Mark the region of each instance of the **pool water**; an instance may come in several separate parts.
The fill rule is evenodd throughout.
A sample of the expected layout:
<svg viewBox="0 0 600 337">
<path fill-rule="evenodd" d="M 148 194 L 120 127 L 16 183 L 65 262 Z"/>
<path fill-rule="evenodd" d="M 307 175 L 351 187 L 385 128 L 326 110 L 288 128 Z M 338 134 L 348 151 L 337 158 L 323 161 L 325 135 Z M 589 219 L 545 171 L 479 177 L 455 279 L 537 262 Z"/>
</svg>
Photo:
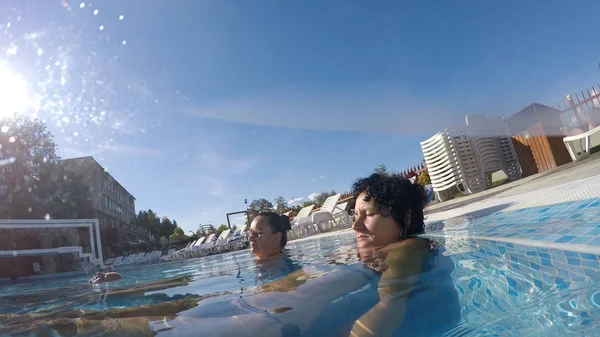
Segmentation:
<svg viewBox="0 0 600 337">
<path fill-rule="evenodd" d="M 204 324 L 195 324 L 193 319 L 203 312 L 221 313 L 213 317 L 228 317 L 229 309 L 222 311 L 221 307 L 229 305 L 234 299 L 301 269 L 314 277 L 328 273 L 337 273 L 340 265 L 358 268 L 362 265 L 355 254 L 354 239 L 349 232 L 290 243 L 286 258 L 265 264 L 257 264 L 247 250 L 182 261 L 140 267 L 123 272 L 125 279 L 109 284 L 92 287 L 87 286 L 87 276 L 4 284 L 0 297 L 0 332 L 12 336 L 31 336 L 33 325 L 39 335 L 72 336 L 215 336 L 220 332 Z M 524 246 L 494 241 L 458 238 L 436 239 L 432 252 L 408 301 L 404 318 L 397 335 L 426 336 L 513 336 L 595 335 L 600 317 L 600 257 L 596 255 Z M 376 278 L 355 291 L 332 301 L 315 313 L 311 327 L 302 334 L 308 336 L 347 336 L 351 326 L 359 317 L 377 303 Z M 80 324 L 84 320 L 92 321 L 95 314 L 100 316 L 95 325 Z M 333 284 L 321 290 L 324 295 L 337 285 Z"/>
</svg>

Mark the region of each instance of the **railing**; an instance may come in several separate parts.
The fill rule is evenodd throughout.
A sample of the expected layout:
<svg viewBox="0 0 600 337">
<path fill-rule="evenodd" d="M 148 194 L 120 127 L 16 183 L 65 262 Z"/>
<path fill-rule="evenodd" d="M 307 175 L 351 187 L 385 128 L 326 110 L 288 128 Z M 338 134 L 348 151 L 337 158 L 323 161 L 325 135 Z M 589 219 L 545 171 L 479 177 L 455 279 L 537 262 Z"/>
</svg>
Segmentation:
<svg viewBox="0 0 600 337">
<path fill-rule="evenodd" d="M 561 119 L 564 125 L 568 127 L 579 127 L 586 124 L 580 115 L 595 106 L 600 107 L 600 84 L 598 89 L 592 85 L 591 90 L 588 88 L 579 93 L 575 93 L 575 97 L 568 94 L 566 98 L 567 102 L 562 101 L 553 106 L 562 112 Z"/>
</svg>

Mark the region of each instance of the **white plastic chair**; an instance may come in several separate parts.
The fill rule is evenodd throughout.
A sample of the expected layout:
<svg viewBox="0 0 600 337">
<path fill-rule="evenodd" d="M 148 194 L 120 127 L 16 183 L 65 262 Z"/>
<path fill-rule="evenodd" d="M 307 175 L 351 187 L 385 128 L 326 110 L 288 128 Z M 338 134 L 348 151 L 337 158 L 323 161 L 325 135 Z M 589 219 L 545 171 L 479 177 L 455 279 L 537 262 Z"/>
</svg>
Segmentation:
<svg viewBox="0 0 600 337">
<path fill-rule="evenodd" d="M 227 245 L 229 237 L 230 239 L 231 233 L 231 229 L 227 229 L 221 233 L 215 243 L 215 247 L 214 247 L 217 252 L 222 252 L 227 250 Z"/>
<path fill-rule="evenodd" d="M 600 126 L 579 135 L 571 136 L 563 138 L 563 141 L 573 161 L 581 161 L 589 156 L 593 147 L 600 146 Z"/>
<path fill-rule="evenodd" d="M 309 228 L 305 226 L 313 222 L 309 215 L 316 205 L 312 204 L 301 209 L 294 219 L 292 225 L 292 229 L 298 237 L 302 236 L 304 230 Z"/>
<path fill-rule="evenodd" d="M 311 222 L 305 225 L 311 227 L 311 230 L 316 227 L 320 233 L 326 231 L 333 229 L 333 225 L 338 226 L 337 222 L 333 215 L 337 204 L 340 198 L 341 194 L 336 194 L 336 195 L 328 197 L 323 204 L 319 211 L 312 213 L 311 218 Z"/>
</svg>

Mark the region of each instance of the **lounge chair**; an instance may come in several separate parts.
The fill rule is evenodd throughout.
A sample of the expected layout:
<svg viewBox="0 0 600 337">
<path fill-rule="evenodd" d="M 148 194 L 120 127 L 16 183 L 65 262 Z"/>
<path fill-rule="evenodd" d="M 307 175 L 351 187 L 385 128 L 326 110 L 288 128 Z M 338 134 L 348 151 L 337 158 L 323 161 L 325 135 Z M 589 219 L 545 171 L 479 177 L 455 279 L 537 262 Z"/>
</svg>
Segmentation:
<svg viewBox="0 0 600 337">
<path fill-rule="evenodd" d="M 192 257 L 196 257 L 200 255 L 201 257 L 201 246 L 204 242 L 206 238 L 207 237 L 200 237 L 199 239 L 195 241 L 193 245 L 189 248 L 188 256 L 191 258 Z"/>
<path fill-rule="evenodd" d="M 588 157 L 592 148 L 600 145 L 600 125 L 586 132 L 573 136 L 563 138 L 563 141 L 573 161 L 580 161 Z"/>
<path fill-rule="evenodd" d="M 162 253 L 160 250 L 156 250 L 151 253 L 151 257 L 150 262 L 151 264 L 160 262 L 161 261 L 161 257 Z"/>
<path fill-rule="evenodd" d="M 213 233 L 208 236 L 203 244 L 200 245 L 199 249 L 199 253 L 203 256 L 207 255 L 212 252 L 212 248 L 213 248 L 217 238 L 216 234 Z"/>
<path fill-rule="evenodd" d="M 176 250 L 175 248 L 171 248 L 166 254 L 160 257 L 161 260 L 164 261 L 170 261 L 174 254 L 175 254 Z"/>
<path fill-rule="evenodd" d="M 173 255 L 173 259 L 180 259 L 184 258 L 186 253 L 188 252 L 190 247 L 196 242 L 194 240 L 193 242 L 189 242 L 184 248 L 178 251 Z"/>
<path fill-rule="evenodd" d="M 114 264 L 115 260 L 115 258 L 108 258 L 110 259 L 106 259 L 104 262 L 105 267 L 106 266 L 110 266 Z"/>
<path fill-rule="evenodd" d="M 334 224 L 337 228 L 338 226 L 337 222 L 333 215 L 334 213 L 338 214 L 335 211 L 338 202 L 340 198 L 341 194 L 337 194 L 327 198 L 323 204 L 319 211 L 314 212 L 311 216 L 311 223 L 306 226 L 311 226 L 311 229 L 317 228 L 319 232 L 327 231 L 332 229 Z"/>
<path fill-rule="evenodd" d="M 244 227 L 236 229 L 232 236 L 229 238 L 227 243 L 229 250 L 238 250 L 246 247 L 248 241 L 246 236 L 246 232 L 244 232 Z"/>
<path fill-rule="evenodd" d="M 221 233 L 215 243 L 215 247 L 217 252 L 222 252 L 227 251 L 227 246 L 228 240 L 231 236 L 231 229 L 227 229 Z"/>
<path fill-rule="evenodd" d="M 115 267 L 119 266 L 123 264 L 124 256 L 120 256 L 116 258 L 115 258 L 113 263 L 113 267 Z"/>
<path fill-rule="evenodd" d="M 292 230 L 295 232 L 296 236 L 301 236 L 301 234 L 302 230 L 307 229 L 306 225 L 311 223 L 312 221 L 310 214 L 314 208 L 315 206 L 313 203 L 312 205 L 302 208 L 293 220 L 292 225 Z"/>
</svg>

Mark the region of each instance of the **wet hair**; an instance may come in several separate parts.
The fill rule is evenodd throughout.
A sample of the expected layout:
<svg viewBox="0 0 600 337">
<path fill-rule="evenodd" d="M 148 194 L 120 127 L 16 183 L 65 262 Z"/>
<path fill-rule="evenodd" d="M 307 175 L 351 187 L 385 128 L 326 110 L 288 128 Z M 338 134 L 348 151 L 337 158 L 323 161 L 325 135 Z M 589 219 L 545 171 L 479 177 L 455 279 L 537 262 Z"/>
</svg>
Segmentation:
<svg viewBox="0 0 600 337">
<path fill-rule="evenodd" d="M 379 174 L 375 173 L 366 178 L 359 179 L 352 185 L 352 192 L 355 201 L 363 191 L 367 196 L 373 199 L 377 207 L 377 212 L 383 216 L 392 216 L 402 231 L 404 236 L 415 235 L 423 232 L 424 228 L 424 209 L 426 198 L 422 185 L 414 184 L 409 180 L 397 174 Z M 405 224 L 408 216 L 410 216 L 410 224 Z"/>
<path fill-rule="evenodd" d="M 281 233 L 281 240 L 280 242 L 282 250 L 287 243 L 287 231 L 291 230 L 291 224 L 289 218 L 285 215 L 280 215 L 274 212 L 261 212 L 256 216 L 262 216 L 268 218 L 268 224 L 273 234 L 274 233 Z"/>
</svg>

